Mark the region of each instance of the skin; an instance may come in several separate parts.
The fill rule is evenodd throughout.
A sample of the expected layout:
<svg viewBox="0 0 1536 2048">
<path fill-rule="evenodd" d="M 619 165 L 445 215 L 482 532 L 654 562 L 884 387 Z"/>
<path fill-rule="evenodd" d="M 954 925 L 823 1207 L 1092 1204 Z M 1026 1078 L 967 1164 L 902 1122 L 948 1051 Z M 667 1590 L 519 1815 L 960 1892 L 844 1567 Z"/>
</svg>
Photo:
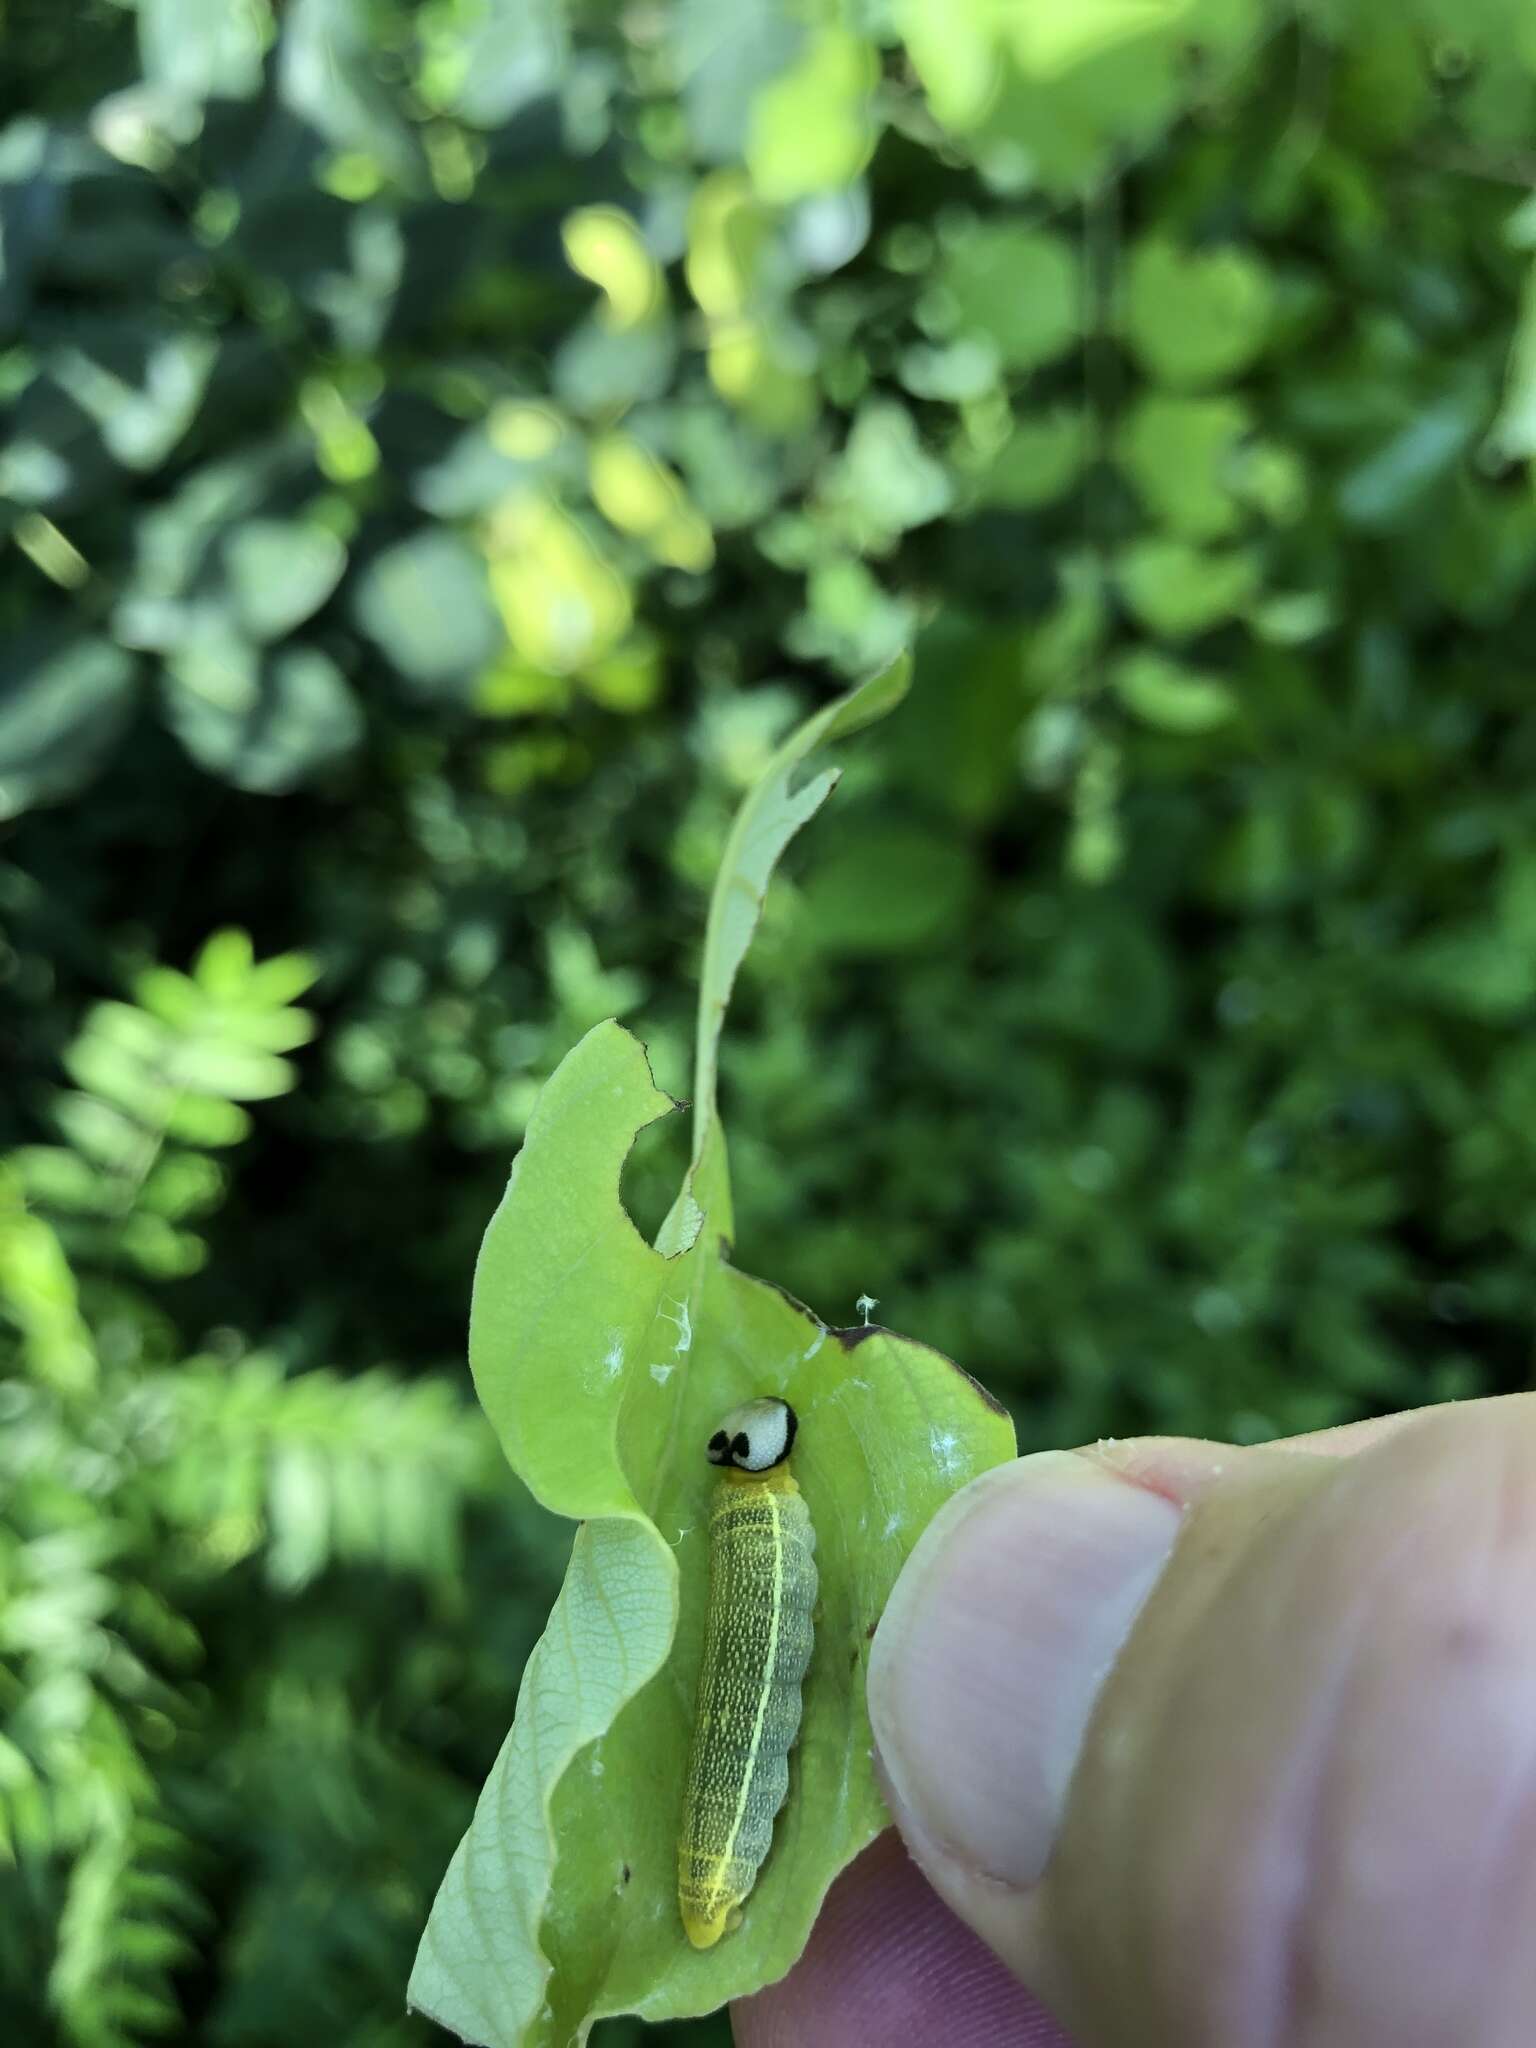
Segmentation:
<svg viewBox="0 0 1536 2048">
<path fill-rule="evenodd" d="M 844 2048 L 863 2039 L 920 2048 L 1499 2048 L 1530 2048 L 1536 2025 L 1536 1394 L 1401 1415 L 1279 1445 L 1248 1448 L 1151 1438 L 1026 1459 L 983 1478 L 944 1509 L 911 1558 L 876 1637 L 869 1683 L 878 1762 L 896 1823 L 834 1886 L 807 1951 L 786 1980 L 733 2009 L 739 2048 Z"/>
</svg>

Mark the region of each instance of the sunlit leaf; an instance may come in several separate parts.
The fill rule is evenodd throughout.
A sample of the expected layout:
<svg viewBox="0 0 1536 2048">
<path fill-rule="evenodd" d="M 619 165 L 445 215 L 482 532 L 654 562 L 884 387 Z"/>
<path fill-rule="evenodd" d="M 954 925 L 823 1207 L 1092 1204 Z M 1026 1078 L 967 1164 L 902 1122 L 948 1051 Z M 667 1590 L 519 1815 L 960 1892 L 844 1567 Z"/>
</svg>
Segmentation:
<svg viewBox="0 0 1536 2048">
<path fill-rule="evenodd" d="M 706 523 L 692 505 L 678 477 L 662 462 L 632 437 L 612 433 L 594 444 L 589 456 L 592 494 L 599 508 L 614 526 L 643 539 L 657 558 L 679 568 L 699 572 L 709 567 L 714 557 L 713 538 Z"/>
<path fill-rule="evenodd" d="M 570 267 L 600 288 L 605 298 L 603 318 L 610 330 L 621 333 L 646 323 L 664 303 L 661 273 L 632 218 L 611 205 L 581 209 L 567 217 L 561 233 Z"/>
<path fill-rule="evenodd" d="M 515 650 L 535 668 L 568 674 L 604 657 L 622 639 L 632 619 L 632 601 L 627 584 L 568 513 L 547 500 L 535 499 L 514 504 L 498 524 L 489 561 L 489 586 Z"/>
<path fill-rule="evenodd" d="M 1026 70 L 1048 79 L 1119 44 L 1177 26 L 1194 11 L 1194 0 L 1071 0 L 1054 2 L 1019 12 L 1009 20 L 1013 49 Z"/>
<path fill-rule="evenodd" d="M 873 149 L 875 134 L 871 99 L 879 70 L 873 46 L 844 28 L 828 27 L 814 35 L 793 66 L 761 90 L 754 100 L 745 156 L 756 192 L 769 203 L 785 204 L 848 184 L 864 167 Z"/>
<path fill-rule="evenodd" d="M 729 1264 L 730 1207 L 713 1084 L 724 1007 L 779 852 L 836 780 L 826 769 L 801 779 L 810 751 L 879 713 L 904 684 L 896 672 L 822 712 L 786 744 L 736 820 L 712 908 L 702 973 L 694 1167 L 654 1250 L 637 1235 L 617 1200 L 621 1165 L 639 1129 L 672 1106 L 653 1084 L 642 1048 L 615 1024 L 598 1025 L 566 1059 L 544 1092 L 477 1268 L 470 1351 L 478 1392 L 514 1468 L 546 1505 L 583 1522 L 561 1598 L 525 1674 L 516 1720 L 432 1913 L 412 1979 L 411 2001 L 469 2040 L 496 2048 L 584 2039 L 594 2017 L 631 2010 L 653 2019 L 708 2010 L 781 1974 L 801 1948 L 831 1878 L 884 1823 L 871 1772 L 862 1676 L 870 1636 L 896 1571 L 924 1521 L 958 1483 L 1012 1451 L 1011 1427 L 961 1372 L 931 1351 L 879 1329 L 830 1332 L 798 1304 Z M 817 1527 L 821 1606 L 789 1801 L 742 1927 L 707 1954 L 690 1949 L 676 1911 L 676 1840 L 707 1589 L 705 1522 L 712 1473 L 696 1449 L 735 1399 L 781 1392 L 802 1416 L 795 1469 Z"/>
</svg>

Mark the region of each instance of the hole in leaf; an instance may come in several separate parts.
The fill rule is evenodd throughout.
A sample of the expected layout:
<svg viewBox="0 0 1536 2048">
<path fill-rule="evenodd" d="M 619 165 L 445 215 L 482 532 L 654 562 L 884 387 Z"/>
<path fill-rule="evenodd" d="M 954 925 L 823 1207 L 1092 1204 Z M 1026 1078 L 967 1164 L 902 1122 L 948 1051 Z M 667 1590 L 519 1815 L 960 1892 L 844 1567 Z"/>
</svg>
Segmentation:
<svg viewBox="0 0 1536 2048">
<path fill-rule="evenodd" d="M 653 1243 L 682 1183 L 688 1165 L 691 1119 L 687 1111 L 671 1114 L 641 1130 L 621 1174 L 621 1199 L 629 1216 L 647 1243 Z"/>
</svg>

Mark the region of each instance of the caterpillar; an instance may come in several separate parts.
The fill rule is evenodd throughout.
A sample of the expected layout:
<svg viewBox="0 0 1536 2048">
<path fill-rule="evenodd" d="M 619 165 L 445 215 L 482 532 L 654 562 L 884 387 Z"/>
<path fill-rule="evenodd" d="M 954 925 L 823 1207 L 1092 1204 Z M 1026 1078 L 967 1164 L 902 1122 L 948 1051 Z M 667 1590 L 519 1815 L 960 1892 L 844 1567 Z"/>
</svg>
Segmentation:
<svg viewBox="0 0 1536 2048">
<path fill-rule="evenodd" d="M 704 1644 L 679 1844 L 679 1904 L 685 1931 L 694 1948 L 708 1949 L 736 1925 L 770 1847 L 774 1822 L 788 1790 L 788 1757 L 800 1727 L 802 1681 L 811 1655 L 817 1583 L 811 1515 L 787 1463 L 798 1430 L 794 1410 L 783 1400 L 762 1397 L 728 1412 L 706 1446 L 708 1461 L 722 1468 L 710 1514 L 710 1578 Z"/>
</svg>

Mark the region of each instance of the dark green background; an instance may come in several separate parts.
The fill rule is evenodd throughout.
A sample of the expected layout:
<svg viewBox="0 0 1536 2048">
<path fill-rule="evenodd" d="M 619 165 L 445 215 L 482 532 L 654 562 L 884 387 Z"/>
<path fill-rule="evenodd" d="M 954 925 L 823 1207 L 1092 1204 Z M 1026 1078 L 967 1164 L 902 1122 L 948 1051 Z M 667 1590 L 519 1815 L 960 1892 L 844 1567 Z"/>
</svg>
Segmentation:
<svg viewBox="0 0 1536 2048">
<path fill-rule="evenodd" d="M 1522 0 L 1042 2 L 1003 40 L 979 0 L 638 0 L 626 7 L 553 0 L 0 0 L 0 519 L 0 1062 L 0 1738 L 0 1994 L 17 2044 L 426 2042 L 400 2010 L 416 1933 L 503 1729 L 567 1539 L 518 1498 L 472 1406 L 462 1353 L 471 1261 L 542 1078 L 591 1022 L 622 1014 L 682 1094 L 704 897 L 732 806 L 793 718 L 914 636 L 919 679 L 904 710 L 849 748 L 845 783 L 771 895 L 723 1053 L 744 1262 L 840 1322 L 867 1291 L 893 1326 L 944 1347 L 1012 1403 L 1026 1449 L 1157 1429 L 1253 1440 L 1394 1406 L 1528 1385 L 1536 1283 L 1536 719 L 1536 331 L 1520 312 L 1536 236 L 1536 32 Z M 235 1132 L 241 1049 L 290 1047 L 271 988 L 246 975 L 198 1041 L 224 1134 L 181 1128 L 125 1050 L 157 983 L 225 929 L 314 960 L 317 1033 Z M 680 1132 L 643 1142 L 626 1193 L 654 1223 L 680 1164 Z"/>
</svg>

